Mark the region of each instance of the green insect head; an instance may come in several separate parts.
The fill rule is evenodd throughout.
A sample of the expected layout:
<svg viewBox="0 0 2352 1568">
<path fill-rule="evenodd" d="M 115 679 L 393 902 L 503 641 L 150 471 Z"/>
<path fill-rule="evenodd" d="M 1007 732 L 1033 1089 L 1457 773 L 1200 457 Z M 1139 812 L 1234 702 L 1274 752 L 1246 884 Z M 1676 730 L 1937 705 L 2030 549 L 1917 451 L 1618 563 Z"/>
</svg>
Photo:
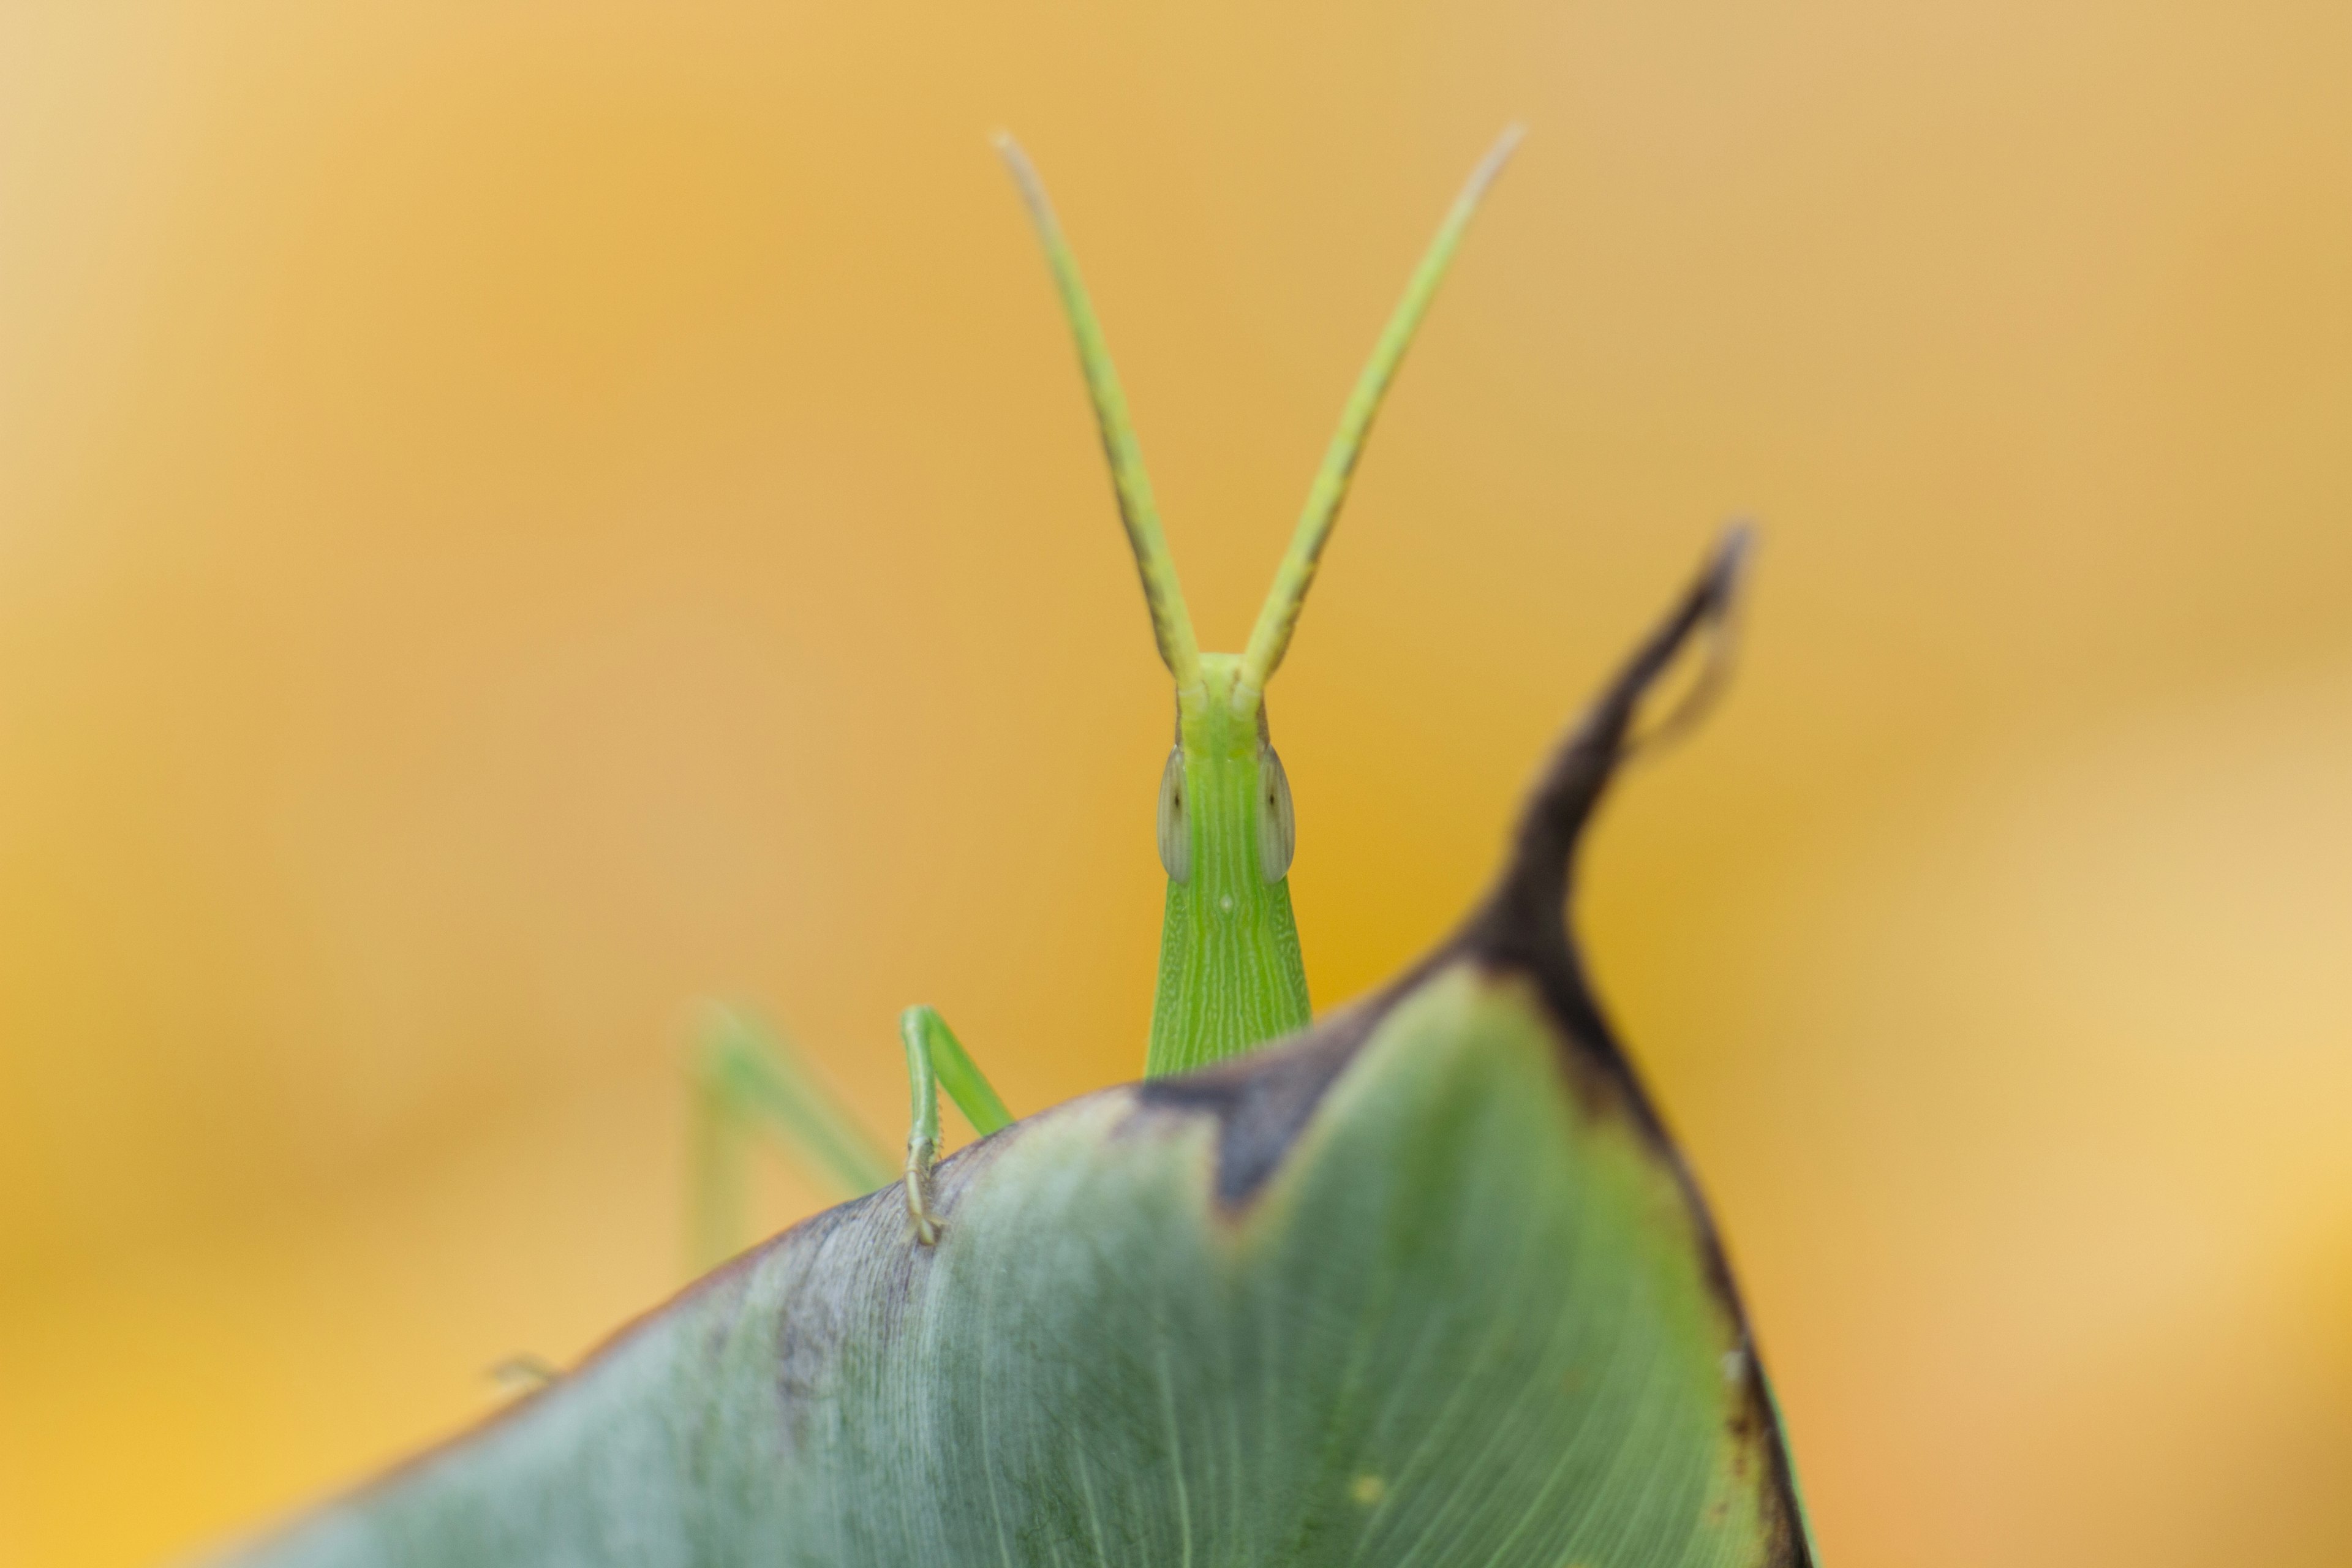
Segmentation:
<svg viewBox="0 0 2352 1568">
<path fill-rule="evenodd" d="M 1127 407 L 1097 316 L 1038 175 L 1009 135 L 997 138 L 1039 233 L 1073 334 L 1163 662 L 1175 680 L 1176 742 L 1161 775 L 1158 810 L 1159 853 L 1169 879 L 1158 989 L 1146 1075 L 1175 1073 L 1223 1060 L 1308 1024 L 1308 997 L 1286 880 L 1296 839 L 1289 785 L 1269 735 L 1264 691 L 1284 657 L 1373 418 L 1479 202 L 1519 139 L 1512 127 L 1479 163 L 1438 230 L 1352 390 L 1246 647 L 1240 655 L 1202 653 L 1196 639 Z"/>
</svg>

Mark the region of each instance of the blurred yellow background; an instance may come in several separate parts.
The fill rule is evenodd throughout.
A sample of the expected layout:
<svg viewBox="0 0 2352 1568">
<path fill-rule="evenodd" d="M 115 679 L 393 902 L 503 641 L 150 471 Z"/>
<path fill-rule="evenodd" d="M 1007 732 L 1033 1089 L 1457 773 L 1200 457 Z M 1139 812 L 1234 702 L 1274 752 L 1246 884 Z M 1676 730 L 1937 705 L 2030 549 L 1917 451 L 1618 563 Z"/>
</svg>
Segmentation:
<svg viewBox="0 0 2352 1568">
<path fill-rule="evenodd" d="M 1402 376 L 1270 706 L 1303 825 L 1293 886 L 1320 1005 L 1374 985 L 1446 929 L 1481 883 L 1535 760 L 1728 515 L 1755 514 L 1765 536 L 1739 682 L 1698 738 L 1629 779 L 1592 847 L 1580 912 L 1601 984 L 1718 1207 L 1779 1382 L 1832 1565 L 2352 1562 L 2352 10 L 2114 1 L 1089 7 L 207 1 L 0 9 L 0 1563 L 127 1565 L 167 1558 L 362 1473 L 495 1405 L 486 1367 L 519 1350 L 567 1359 L 680 1280 L 683 1021 L 697 995 L 754 999 L 818 1053 L 887 1137 L 903 1125 L 895 1010 L 937 1002 L 1024 1110 L 1138 1071 L 1160 896 L 1150 822 L 1170 708 L 1046 276 L 986 133 L 1018 131 L 1055 191 L 1124 371 L 1204 642 L 1238 646 L 1351 375 L 1461 174 L 1507 119 L 1530 130 Z M 778 1171 L 760 1200 L 779 1226 L 819 1197 Z"/>
</svg>

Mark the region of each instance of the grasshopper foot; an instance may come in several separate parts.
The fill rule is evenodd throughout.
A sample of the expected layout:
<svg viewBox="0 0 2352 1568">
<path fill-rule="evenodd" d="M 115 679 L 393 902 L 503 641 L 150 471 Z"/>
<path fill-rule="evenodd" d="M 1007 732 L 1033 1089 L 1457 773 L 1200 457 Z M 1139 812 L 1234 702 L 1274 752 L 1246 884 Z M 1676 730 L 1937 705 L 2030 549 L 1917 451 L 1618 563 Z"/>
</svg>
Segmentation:
<svg viewBox="0 0 2352 1568">
<path fill-rule="evenodd" d="M 930 1174 L 936 1151 L 931 1140 L 918 1136 L 909 1139 L 905 1172 L 904 1190 L 912 1241 L 927 1248 L 937 1245 L 945 1225 L 930 1207 Z"/>
</svg>

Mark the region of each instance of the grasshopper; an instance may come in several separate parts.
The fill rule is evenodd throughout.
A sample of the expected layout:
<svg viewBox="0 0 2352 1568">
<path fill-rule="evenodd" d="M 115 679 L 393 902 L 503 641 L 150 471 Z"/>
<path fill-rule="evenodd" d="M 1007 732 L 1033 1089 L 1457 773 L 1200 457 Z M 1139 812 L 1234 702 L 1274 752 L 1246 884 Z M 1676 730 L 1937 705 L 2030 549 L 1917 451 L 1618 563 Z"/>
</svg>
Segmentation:
<svg viewBox="0 0 2352 1568">
<path fill-rule="evenodd" d="M 1042 179 L 1009 134 L 995 138 L 1040 238 L 1076 350 L 1161 660 L 1175 682 L 1175 733 L 1159 784 L 1156 846 L 1167 880 L 1158 982 L 1143 1075 L 1152 1079 L 1213 1066 L 1307 1026 L 1311 1009 L 1287 879 L 1297 837 L 1290 787 L 1268 726 L 1265 689 L 1282 661 L 1375 416 L 1476 210 L 1521 137 L 1509 127 L 1475 168 L 1425 251 L 1352 389 L 1243 653 L 1202 652 L 1192 626 L 1121 386 L 1096 312 Z M 693 1245 L 698 1265 L 712 1265 L 741 1245 L 741 1132 L 761 1131 L 846 1194 L 869 1191 L 890 1179 L 887 1159 L 808 1065 L 739 1015 L 720 1011 L 707 1025 L 695 1062 L 696 1139 Z M 939 1147 L 941 1089 L 983 1137 L 1014 1120 L 978 1065 L 934 1007 L 914 1005 L 899 1020 L 911 1093 L 910 1131 L 900 1168 L 911 1234 L 919 1245 L 935 1245 L 941 1227 L 929 1192 Z"/>
<path fill-rule="evenodd" d="M 703 1235 L 717 1241 L 752 1128 L 869 1196 L 830 1209 L 717 1269 L 478 1430 L 291 1522 L 237 1560 L 250 1568 L 511 1568 L 515 1563 L 748 1568 L 961 1568 L 964 1563 L 1393 1568 L 1455 1562 L 1518 1568 L 1641 1562 L 1670 1568 L 1811 1568 L 1817 1560 L 1777 1409 L 1721 1247 L 1695 1183 L 1585 981 L 1564 915 L 1579 836 L 1626 757 L 1681 722 L 1715 688 L 1747 550 L 1736 531 L 1608 685 L 1538 781 L 1495 887 L 1446 942 L 1379 993 L 1312 1023 L 1286 883 L 1296 827 L 1264 705 L 1378 405 L 1512 136 L 1483 161 L 1431 245 L 1352 395 L 1248 645 L 1238 656 L 1199 651 L 1099 327 L 1039 182 L 1015 147 L 1003 146 L 1043 239 L 1076 340 L 1162 658 L 1176 683 L 1176 738 L 1159 786 L 1158 847 L 1168 879 L 1160 976 L 1144 1079 L 1014 1121 L 935 1009 L 903 1015 L 913 1122 L 901 1163 L 873 1147 L 815 1076 L 730 1017 L 703 1043 Z M 1647 727 L 1635 723 L 1653 688 L 1702 635 L 1708 656 L 1679 707 Z M 938 1160 L 941 1091 L 989 1138 Z"/>
</svg>

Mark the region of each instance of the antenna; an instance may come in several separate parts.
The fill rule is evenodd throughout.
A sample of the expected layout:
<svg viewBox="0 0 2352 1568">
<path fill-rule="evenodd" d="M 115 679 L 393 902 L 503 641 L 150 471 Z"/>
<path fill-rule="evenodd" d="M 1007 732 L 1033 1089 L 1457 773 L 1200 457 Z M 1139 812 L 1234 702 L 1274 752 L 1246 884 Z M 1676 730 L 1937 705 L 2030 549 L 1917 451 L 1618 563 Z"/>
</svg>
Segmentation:
<svg viewBox="0 0 2352 1568">
<path fill-rule="evenodd" d="M 1389 386 L 1447 269 L 1460 240 L 1486 193 L 1521 139 L 1522 128 L 1512 124 L 1475 167 L 1427 249 L 1352 390 L 1242 659 L 1237 697 L 1254 701 L 1284 658 L 1307 591 L 1346 494 L 1368 433 Z"/>
<path fill-rule="evenodd" d="M 1200 653 L 1173 562 L 1170 554 L 1129 412 L 1099 323 L 1040 178 L 1012 135 L 999 132 L 993 141 L 1018 185 L 1049 262 L 1076 345 L 1111 472 L 1120 514 L 1138 567 L 1160 655 L 1181 691 L 1200 685 Z"/>
</svg>

